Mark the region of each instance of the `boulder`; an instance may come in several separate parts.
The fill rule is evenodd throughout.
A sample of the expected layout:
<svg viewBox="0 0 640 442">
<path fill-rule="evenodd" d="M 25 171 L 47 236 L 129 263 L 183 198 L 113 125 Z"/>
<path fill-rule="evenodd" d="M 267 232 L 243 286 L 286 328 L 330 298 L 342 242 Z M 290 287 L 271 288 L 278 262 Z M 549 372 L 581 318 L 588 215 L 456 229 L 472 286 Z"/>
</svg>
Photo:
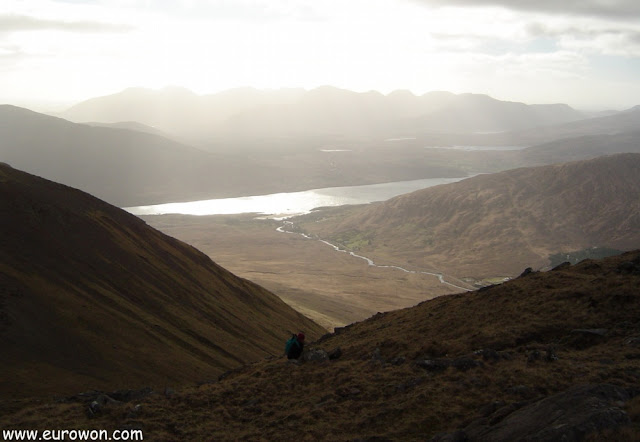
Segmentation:
<svg viewBox="0 0 640 442">
<path fill-rule="evenodd" d="M 564 340 L 568 345 L 574 348 L 582 350 L 602 342 L 606 339 L 608 331 L 607 329 L 574 329 Z"/>
<path fill-rule="evenodd" d="M 630 423 L 629 417 L 621 408 L 630 397 L 626 390 L 616 386 L 607 384 L 598 384 L 573 387 L 563 392 L 537 401 L 512 412 L 498 422 L 494 419 L 485 420 L 485 426 L 473 424 L 465 430 L 468 440 L 497 441 L 515 440 L 524 441 L 577 441 L 582 440 L 591 433 L 619 427 Z"/>
<path fill-rule="evenodd" d="M 457 369 L 462 371 L 466 371 L 472 368 L 483 366 L 483 363 L 469 357 L 460 357 L 452 360 L 450 364 Z"/>
<path fill-rule="evenodd" d="M 327 352 L 321 349 L 313 348 L 315 349 L 309 349 L 304 351 L 301 358 L 304 362 L 323 362 L 329 360 L 329 356 Z"/>
<path fill-rule="evenodd" d="M 556 271 L 566 269 L 570 267 L 571 267 L 571 263 L 567 261 L 566 261 L 552 268 L 552 271 Z"/>
<path fill-rule="evenodd" d="M 627 261 L 623 262 L 617 267 L 616 272 L 623 274 L 640 275 L 640 259 L 637 258 L 632 261 Z"/>
<path fill-rule="evenodd" d="M 533 273 L 535 273 L 531 267 L 527 267 L 519 276 L 519 278 L 525 277 Z"/>
<path fill-rule="evenodd" d="M 414 362 L 419 367 L 424 369 L 428 371 L 438 372 L 446 370 L 450 365 L 450 361 L 441 359 L 421 359 Z"/>
<path fill-rule="evenodd" d="M 339 359 L 342 355 L 342 351 L 340 347 L 337 347 L 328 354 L 328 356 L 330 360 L 334 360 Z"/>
</svg>

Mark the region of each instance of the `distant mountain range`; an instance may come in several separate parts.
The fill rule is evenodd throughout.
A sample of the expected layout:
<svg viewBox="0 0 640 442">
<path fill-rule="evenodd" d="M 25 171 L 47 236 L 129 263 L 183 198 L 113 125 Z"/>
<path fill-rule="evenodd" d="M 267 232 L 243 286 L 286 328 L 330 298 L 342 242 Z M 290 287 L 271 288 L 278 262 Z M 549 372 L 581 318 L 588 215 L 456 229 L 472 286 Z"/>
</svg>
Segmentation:
<svg viewBox="0 0 640 442">
<path fill-rule="evenodd" d="M 606 247 L 619 250 L 627 250 L 640 247 L 640 154 L 620 154 L 591 160 L 531 168 L 522 168 L 494 174 L 476 176 L 456 183 L 425 189 L 380 203 L 351 210 L 348 214 L 302 224 L 303 229 L 347 246 L 357 247 L 366 254 L 386 258 L 392 262 L 408 263 L 418 268 L 440 269 L 451 276 L 481 278 L 487 275 L 517 276 L 525 267 L 541 268 L 549 264 L 549 255 L 556 253 L 565 253 L 593 247 Z"/>
<path fill-rule="evenodd" d="M 138 218 L 80 191 L 19 171 L 0 163 L 0 347 L 0 394 L 4 398 L 75 392 L 97 388 L 107 389 L 191 384 L 209 380 L 234 367 L 271 355 L 279 355 L 291 331 L 303 330 L 312 338 L 324 333 L 322 328 L 293 310 L 272 293 L 223 269 L 197 250 L 150 227 Z"/>
<path fill-rule="evenodd" d="M 213 95 L 199 96 L 185 89 L 169 88 L 157 91 L 145 89 L 128 89 L 116 94 L 92 99 L 78 104 L 59 115 L 75 122 L 95 121 L 109 123 L 124 121 L 136 121 L 198 143 L 209 143 L 232 137 L 273 137 L 309 135 L 339 135 L 343 137 L 355 137 L 388 136 L 429 132 L 448 133 L 499 132 L 568 122 L 583 119 L 585 115 L 563 104 L 537 105 L 500 101 L 485 95 L 436 92 L 416 96 L 407 91 L 397 91 L 385 96 L 377 92 L 359 93 L 327 86 L 311 90 L 290 89 L 271 91 L 261 91 L 249 88 L 232 90 Z"/>
<path fill-rule="evenodd" d="M 192 141 L 205 139 L 211 135 L 213 130 L 217 128 L 232 116 L 257 107 L 274 106 L 293 103 L 303 95 L 304 91 L 300 89 L 289 89 L 277 91 L 263 91 L 251 88 L 237 88 L 213 95 L 199 96 L 189 90 L 178 87 L 168 87 L 158 91 L 141 88 L 130 88 L 116 94 L 95 98 L 76 104 L 66 111 L 56 115 L 75 122 L 86 122 L 117 123 L 125 121 L 135 121 Z"/>
<path fill-rule="evenodd" d="M 266 138 L 247 142 L 247 134 L 229 138 L 213 152 L 200 150 L 166 137 L 160 129 L 136 122 L 75 124 L 65 120 L 4 104 L 0 108 L 0 160 L 22 170 L 81 189 L 118 206 L 131 206 L 190 200 L 239 196 L 437 177 L 460 177 L 468 174 L 492 172 L 517 167 L 591 158 L 601 155 L 624 152 L 640 152 L 637 133 L 631 132 L 640 121 L 640 108 L 610 116 L 544 127 L 532 132 L 512 132 L 501 134 L 464 134 L 420 133 L 397 142 L 386 141 L 372 128 L 369 141 L 348 139 L 350 120 L 344 122 L 345 135 L 315 137 L 310 135 L 288 138 Z M 545 135 L 538 138 L 551 141 L 519 151 L 464 152 L 453 149 L 425 149 L 426 146 L 455 144 L 456 140 L 462 144 L 517 145 L 528 140 L 536 133 Z M 373 94 L 367 97 L 374 101 L 382 99 L 399 102 L 419 98 L 396 92 L 386 97 Z M 321 101 L 330 96 L 316 91 L 305 95 L 305 101 Z M 436 95 L 441 102 L 461 97 L 443 93 Z M 364 98 L 360 94 L 348 93 L 358 103 Z M 337 99 L 343 100 L 345 92 L 337 90 Z M 396 113 L 401 114 L 402 105 L 396 104 Z M 326 118 L 338 118 L 330 112 Z M 245 127 L 244 132 L 251 133 L 251 127 Z M 337 123 L 333 130 L 342 130 Z"/>
</svg>

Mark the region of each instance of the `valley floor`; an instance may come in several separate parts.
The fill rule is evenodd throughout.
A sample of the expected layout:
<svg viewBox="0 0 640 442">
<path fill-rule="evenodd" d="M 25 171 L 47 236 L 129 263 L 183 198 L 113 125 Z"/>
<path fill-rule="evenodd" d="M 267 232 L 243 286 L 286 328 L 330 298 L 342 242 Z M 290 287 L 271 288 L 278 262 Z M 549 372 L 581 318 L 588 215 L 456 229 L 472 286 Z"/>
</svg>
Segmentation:
<svg viewBox="0 0 640 442">
<path fill-rule="evenodd" d="M 275 231 L 283 223 L 275 220 L 259 220 L 253 215 L 205 216 L 163 215 L 143 217 L 146 222 L 167 234 L 190 244 L 207 254 L 217 263 L 236 274 L 259 284 L 272 291 L 297 310 L 314 320 L 329 330 L 364 319 L 376 313 L 412 306 L 422 301 L 444 295 L 461 291 L 446 284 L 441 284 L 436 276 L 408 273 L 395 269 L 385 269 L 369 266 L 366 261 L 336 251 L 328 245 L 316 240 L 307 239 L 298 234 L 282 233 Z M 386 264 L 398 264 L 390 262 L 380 262 Z"/>
</svg>

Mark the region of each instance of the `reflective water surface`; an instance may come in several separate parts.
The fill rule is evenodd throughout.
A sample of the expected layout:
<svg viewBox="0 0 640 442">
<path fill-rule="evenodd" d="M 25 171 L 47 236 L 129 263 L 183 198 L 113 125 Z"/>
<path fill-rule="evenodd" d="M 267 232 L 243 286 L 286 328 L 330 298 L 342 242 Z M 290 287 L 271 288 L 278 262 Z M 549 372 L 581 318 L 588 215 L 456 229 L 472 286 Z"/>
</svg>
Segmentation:
<svg viewBox="0 0 640 442">
<path fill-rule="evenodd" d="M 289 216 L 307 213 L 318 207 L 338 206 L 352 204 L 365 204 L 377 201 L 383 201 L 398 195 L 437 185 L 459 181 L 465 178 L 434 178 L 417 180 L 358 186 L 335 187 L 296 192 L 281 193 L 265 195 L 183 202 L 124 208 L 129 212 L 136 215 L 184 214 L 191 215 L 202 215 L 256 213 L 268 215 Z"/>
</svg>

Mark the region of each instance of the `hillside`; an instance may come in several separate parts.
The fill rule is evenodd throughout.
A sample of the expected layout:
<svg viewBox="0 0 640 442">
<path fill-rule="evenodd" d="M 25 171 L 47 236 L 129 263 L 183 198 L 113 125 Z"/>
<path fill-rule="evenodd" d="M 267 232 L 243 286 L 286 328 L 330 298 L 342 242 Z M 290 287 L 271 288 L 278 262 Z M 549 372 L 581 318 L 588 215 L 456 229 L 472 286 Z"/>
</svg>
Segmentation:
<svg viewBox="0 0 640 442">
<path fill-rule="evenodd" d="M 201 169 L 214 168 L 218 157 L 175 142 L 162 137 L 137 131 L 87 126 L 33 112 L 26 109 L 6 105 L 0 107 L 0 160 L 20 169 L 88 192 L 113 204 L 122 205 L 144 204 L 153 201 L 164 201 L 168 197 L 183 197 L 198 190 L 198 175 L 206 176 Z"/>
<path fill-rule="evenodd" d="M 489 276 L 516 276 L 526 267 L 541 268 L 548 265 L 549 254 L 570 252 L 593 247 L 605 247 L 622 250 L 640 247 L 640 154 L 621 154 L 585 161 L 530 168 L 516 169 L 489 175 L 481 175 L 455 183 L 426 189 L 394 198 L 385 202 L 325 215 L 321 212 L 297 223 L 306 231 L 365 254 L 421 268 L 438 269 L 450 275 L 479 279 Z"/>
<path fill-rule="evenodd" d="M 150 227 L 139 219 L 80 191 L 27 174 L 2 164 L 0 170 L 0 351 L 3 362 L 0 367 L 0 395 L 4 398 L 76 392 L 91 389 L 109 389 L 118 387 L 180 385 L 213 378 L 226 370 L 271 354 L 279 354 L 289 331 L 303 329 L 312 337 L 322 333 L 323 329 L 290 308 L 272 293 L 223 269 L 197 250 Z"/>
<path fill-rule="evenodd" d="M 640 122 L 640 107 L 637 106 L 626 111 L 605 116 L 589 118 L 557 124 L 550 124 L 543 127 L 538 127 L 531 129 L 525 129 L 496 135 L 495 137 L 507 143 L 517 140 L 525 145 L 542 144 L 556 140 L 580 137 L 585 137 L 597 135 L 615 135 L 632 132 L 637 132 Z"/>
<path fill-rule="evenodd" d="M 562 139 L 529 147 L 518 152 L 519 160 L 523 163 L 531 166 L 590 159 L 600 156 L 621 153 L 640 153 L 640 131 L 632 131 L 610 134 L 605 131 L 598 135 L 586 135 Z M 640 127 L 640 117 L 638 127 Z"/>
<path fill-rule="evenodd" d="M 606 440 L 629 441 L 640 438 L 640 398 L 638 394 L 640 346 L 640 250 L 603 260 L 588 260 L 574 266 L 563 266 L 547 273 L 533 273 L 497 286 L 471 293 L 440 297 L 412 308 L 376 315 L 365 321 L 341 329 L 309 346 L 308 361 L 295 365 L 282 358 L 267 359 L 226 374 L 216 382 L 173 392 L 157 392 L 105 404 L 94 414 L 87 411 L 99 393 L 74 396 L 55 402 L 25 404 L 25 408 L 0 417 L 1 428 L 80 428 L 141 429 L 146 440 L 180 441 L 213 440 L 380 440 L 417 441 Z"/>
</svg>

